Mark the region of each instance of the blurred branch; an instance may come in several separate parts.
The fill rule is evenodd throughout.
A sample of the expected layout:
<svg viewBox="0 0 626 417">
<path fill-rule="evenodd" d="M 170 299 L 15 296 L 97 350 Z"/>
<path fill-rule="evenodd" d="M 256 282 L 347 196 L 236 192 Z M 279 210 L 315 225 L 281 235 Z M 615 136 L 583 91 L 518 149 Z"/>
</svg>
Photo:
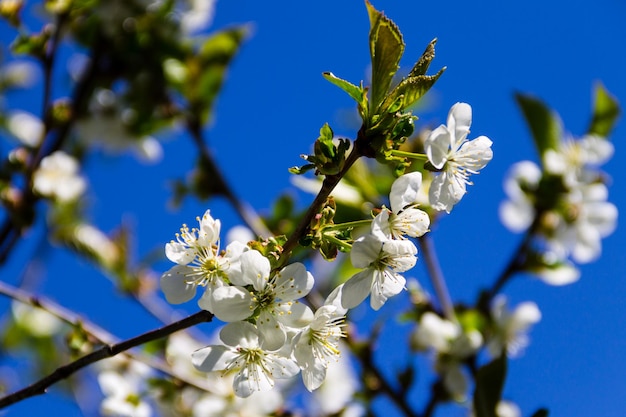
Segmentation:
<svg viewBox="0 0 626 417">
<path fill-rule="evenodd" d="M 521 271 L 525 264 L 532 240 L 539 223 L 541 215 L 538 211 L 533 222 L 526 232 L 523 238 L 509 260 L 506 266 L 490 288 L 482 293 L 476 305 L 485 311 L 488 311 L 490 303 L 495 297 L 517 272 Z"/>
<path fill-rule="evenodd" d="M 346 338 L 346 342 L 362 366 L 364 376 L 368 373 L 375 379 L 375 387 L 367 387 L 367 380 L 365 379 L 367 389 L 377 393 L 380 392 L 385 394 L 402 412 L 405 416 L 412 417 L 418 417 L 418 414 L 412 409 L 403 393 L 395 390 L 376 366 L 373 357 L 375 342 L 377 335 L 375 330 L 367 344 L 359 346 L 359 342 L 355 341 L 349 334 Z"/>
<path fill-rule="evenodd" d="M 268 237 L 272 236 L 272 232 L 267 228 L 260 216 L 256 213 L 252 207 L 237 197 L 232 189 L 225 179 L 204 139 L 202 131 L 202 127 L 197 119 L 188 120 L 187 127 L 197 147 L 201 157 L 207 165 L 211 171 L 212 179 L 216 182 L 215 186 L 219 191 L 231 204 L 235 209 L 240 217 L 253 232 L 256 235 L 262 237 Z"/>
<path fill-rule="evenodd" d="M 44 157 L 60 149 L 69 134 L 78 114 L 85 109 L 96 77 L 99 71 L 100 44 L 98 41 L 92 53 L 89 65 L 76 85 L 72 96 L 70 117 L 56 128 L 56 134 L 49 139 L 48 144 L 43 139 L 36 153 L 35 157 L 31 159 L 25 174 L 25 184 L 21 200 L 16 212 L 27 212 L 32 210 L 38 199 L 32 191 L 32 177 Z M 0 229 L 0 265 L 5 262 L 14 246 L 21 236 L 23 227 L 27 226 L 16 220 L 16 216 L 9 211 Z M 51 112 L 52 102 L 45 105 L 44 118 L 46 123 L 44 136 L 53 131 L 53 122 Z M 49 63 L 44 65 L 46 69 L 50 65 L 49 69 L 44 70 L 46 77 L 46 84 L 50 83 L 51 72 L 54 59 L 50 57 L 44 61 Z M 45 86 L 44 96 L 49 94 L 50 86 Z M 56 46 L 50 46 L 51 53 L 56 52 Z"/>
<path fill-rule="evenodd" d="M 425 235 L 418 238 L 421 247 L 425 264 L 430 278 L 441 308 L 446 318 L 452 322 L 456 322 L 456 318 L 453 305 L 434 247 L 430 235 Z"/>
<path fill-rule="evenodd" d="M 202 390 L 210 389 L 203 381 L 178 374 L 162 361 L 150 356 L 128 352 L 132 348 L 157 339 L 168 336 L 175 332 L 203 322 L 208 322 L 212 320 L 212 314 L 203 310 L 193 315 L 160 328 L 121 342 L 105 330 L 93 323 L 78 317 L 76 313 L 46 298 L 36 296 L 24 290 L 9 285 L 0 281 L 0 293 L 25 304 L 40 308 L 67 323 L 75 326 L 80 325 L 83 330 L 105 345 L 101 348 L 66 365 L 62 366 L 46 377 L 23 389 L 0 399 L 0 409 L 27 398 L 45 393 L 46 388 L 66 378 L 84 367 L 97 361 L 123 353 L 132 358 L 140 361 L 186 384 Z"/>
</svg>

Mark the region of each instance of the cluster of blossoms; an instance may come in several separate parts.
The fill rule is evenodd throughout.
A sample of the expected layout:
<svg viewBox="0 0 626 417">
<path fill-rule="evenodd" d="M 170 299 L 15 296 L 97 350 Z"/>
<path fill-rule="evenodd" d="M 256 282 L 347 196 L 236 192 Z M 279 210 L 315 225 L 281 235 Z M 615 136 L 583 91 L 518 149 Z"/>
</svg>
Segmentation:
<svg viewBox="0 0 626 417">
<path fill-rule="evenodd" d="M 616 226 L 618 212 L 615 206 L 607 200 L 608 196 L 605 175 L 597 169 L 610 159 L 613 153 L 613 145 L 605 138 L 588 134 L 580 139 L 564 138 L 556 149 L 549 149 L 542 156 L 543 170 L 532 161 L 522 161 L 513 166 L 505 183 L 505 192 L 510 199 L 502 204 L 500 213 L 503 223 L 513 231 L 522 231 L 527 229 L 536 221 L 532 231 L 538 244 L 542 245 L 543 268 L 535 270 L 546 282 L 553 284 L 566 284 L 578 279 L 579 273 L 569 260 L 579 263 L 587 263 L 597 259 L 601 252 L 601 239 L 612 233 Z"/>
<path fill-rule="evenodd" d="M 492 358 L 498 358 L 504 353 L 510 357 L 517 357 L 529 343 L 527 334 L 531 326 L 538 322 L 541 318 L 541 314 L 535 302 L 526 302 L 519 304 L 514 310 L 508 310 L 505 296 L 498 296 L 492 303 L 489 315 L 489 325 L 479 329 L 464 325 L 456 321 L 445 319 L 430 311 L 423 313 L 412 336 L 412 345 L 415 350 L 422 351 L 432 351 L 435 355 L 435 370 L 439 375 L 446 390 L 452 399 L 461 402 L 466 400 L 470 385 L 469 379 L 466 367 L 467 359 L 477 354 L 481 348 L 486 348 Z"/>
<path fill-rule="evenodd" d="M 199 370 L 206 372 L 220 371 L 225 375 L 234 374 L 233 389 L 237 396 L 248 397 L 257 391 L 266 391 L 273 387 L 276 379 L 290 378 L 300 372 L 305 386 L 310 392 L 319 388 L 325 380 L 329 364 L 339 358 L 339 340 L 345 336 L 345 314 L 369 297 L 371 308 L 379 310 L 389 298 L 405 289 L 406 280 L 402 275 L 417 263 L 417 247 L 409 238 L 422 237 L 430 228 L 430 216 L 418 208 L 422 190 L 422 172 L 410 172 L 396 179 L 390 189 L 389 208 L 383 206 L 372 221 L 369 232 L 355 240 L 351 245 L 350 258 L 353 266 L 361 270 L 334 290 L 315 312 L 303 300 L 314 287 L 314 278 L 300 262 L 273 269 L 270 260 L 260 252 L 240 242 L 233 242 L 220 251 L 220 221 L 213 218 L 208 210 L 198 221 L 198 228 L 182 227 L 176 238 L 166 245 L 166 257 L 177 265 L 161 276 L 161 287 L 170 303 L 184 303 L 195 297 L 198 287 L 204 288 L 197 304 L 227 324 L 220 332 L 221 344 L 197 349 L 192 355 L 192 363 Z M 458 102 L 450 111 L 447 126 L 442 125 L 431 133 L 425 144 L 426 153 L 431 163 L 439 172 L 430 185 L 430 206 L 436 209 L 449 211 L 465 194 L 470 174 L 476 174 L 492 157 L 491 141 L 483 136 L 470 142 L 467 138 L 471 121 L 471 106 Z"/>
<path fill-rule="evenodd" d="M 234 372 L 233 389 L 239 397 L 249 397 L 253 392 L 271 389 L 277 379 L 289 378 L 301 371 L 306 389 L 315 390 L 324 381 L 329 363 L 339 355 L 338 342 L 345 334 L 343 329 L 345 309 L 332 299 L 314 312 L 301 301 L 313 288 L 314 279 L 302 263 L 294 263 L 272 272 L 270 261 L 260 253 L 239 242 L 231 242 L 222 253 L 219 247 L 220 221 L 213 218 L 208 210 L 199 221 L 199 229 L 183 226 L 176 240 L 166 244 L 166 257 L 178 264 L 161 277 L 161 286 L 169 303 L 180 303 L 192 300 L 199 286 L 205 290 L 198 302 L 200 307 L 212 313 L 221 320 L 228 323 L 220 332 L 221 345 L 213 345 L 195 351 L 191 359 L 197 369 L 204 371 L 222 371 L 224 375 Z"/>
</svg>

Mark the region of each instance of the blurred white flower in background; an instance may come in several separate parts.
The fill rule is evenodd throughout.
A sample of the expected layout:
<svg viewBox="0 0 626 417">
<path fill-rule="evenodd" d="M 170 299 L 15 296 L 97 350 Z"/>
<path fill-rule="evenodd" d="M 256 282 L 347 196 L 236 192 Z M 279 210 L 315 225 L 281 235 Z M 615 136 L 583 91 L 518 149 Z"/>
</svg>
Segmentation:
<svg viewBox="0 0 626 417">
<path fill-rule="evenodd" d="M 23 144 L 30 147 L 36 147 L 41 143 L 45 131 L 43 123 L 38 117 L 28 112 L 18 110 L 14 110 L 7 113 L 6 123 L 6 127 L 9 132 Z"/>
<path fill-rule="evenodd" d="M 514 357 L 520 355 L 529 342 L 528 333 L 531 326 L 539 322 L 541 318 L 541 313 L 536 304 L 532 301 L 521 303 L 513 310 L 508 310 L 506 297 L 502 295 L 498 295 L 493 301 L 491 309 L 491 313 L 495 326 L 495 331 L 487 344 L 487 348 L 492 356 L 498 357 L 505 348 L 508 356 Z"/>
<path fill-rule="evenodd" d="M 76 159 L 63 151 L 57 151 L 42 159 L 40 165 L 33 175 L 33 188 L 35 192 L 43 196 L 58 200 L 62 202 L 67 202 L 75 200 L 82 195 L 87 186 L 86 180 L 79 174 L 79 165 Z"/>
</svg>

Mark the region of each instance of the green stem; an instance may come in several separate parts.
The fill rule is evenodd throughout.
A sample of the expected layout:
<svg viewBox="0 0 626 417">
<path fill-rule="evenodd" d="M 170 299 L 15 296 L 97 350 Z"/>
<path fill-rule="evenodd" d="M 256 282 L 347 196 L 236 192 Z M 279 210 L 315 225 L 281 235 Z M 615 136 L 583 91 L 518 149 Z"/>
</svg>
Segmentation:
<svg viewBox="0 0 626 417">
<path fill-rule="evenodd" d="M 344 249 L 349 250 L 352 248 L 352 245 L 346 242 L 339 239 L 332 235 L 328 235 L 324 234 L 324 238 L 329 241 L 333 243 L 337 246 Z"/>
<path fill-rule="evenodd" d="M 334 224 L 326 226 L 324 226 L 324 231 L 344 230 L 349 228 L 353 228 L 361 226 L 367 226 L 371 224 L 372 220 L 367 219 L 365 220 L 360 220 L 342 223 Z"/>
<path fill-rule="evenodd" d="M 322 182 L 322 186 L 315 198 L 291 235 L 283 246 L 283 251 L 279 260 L 277 270 L 286 264 L 292 253 L 299 241 L 306 233 L 314 216 L 318 213 L 333 190 L 350 168 L 362 155 L 360 146 L 356 146 L 359 139 L 358 137 L 355 146 L 347 157 L 342 169 L 338 174 L 326 176 Z"/>
<path fill-rule="evenodd" d="M 391 155 L 405 157 L 411 159 L 424 161 L 428 161 L 428 159 L 427 155 L 423 154 L 414 153 L 405 151 L 396 150 L 392 150 L 390 151 Z"/>
</svg>

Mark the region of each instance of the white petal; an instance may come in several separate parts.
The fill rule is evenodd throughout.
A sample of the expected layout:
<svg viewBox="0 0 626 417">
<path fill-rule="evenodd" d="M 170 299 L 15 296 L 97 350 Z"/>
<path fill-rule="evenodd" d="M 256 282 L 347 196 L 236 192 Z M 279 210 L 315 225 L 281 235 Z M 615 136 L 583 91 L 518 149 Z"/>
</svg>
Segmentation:
<svg viewBox="0 0 626 417">
<path fill-rule="evenodd" d="M 419 172 L 412 172 L 401 176 L 394 181 L 391 187 L 389 198 L 392 212 L 396 214 L 405 208 L 406 206 L 416 204 L 418 199 L 418 195 L 422 182 L 422 174 Z"/>
<path fill-rule="evenodd" d="M 282 323 L 290 327 L 299 328 L 306 326 L 314 319 L 314 315 L 311 309 L 303 303 L 296 301 L 292 301 L 288 302 L 282 302 L 277 305 L 275 309 L 276 318 Z"/>
<path fill-rule="evenodd" d="M 383 207 L 382 211 L 377 215 L 376 215 L 371 224 L 371 234 L 376 236 L 382 239 L 388 239 L 392 238 L 391 226 L 389 222 L 390 215 L 388 210 Z"/>
<path fill-rule="evenodd" d="M 422 236 L 429 231 L 430 222 L 430 218 L 427 213 L 422 210 L 413 207 L 409 207 L 404 210 L 395 216 L 392 227 L 393 230 L 401 233 L 401 234 L 416 238 Z"/>
<path fill-rule="evenodd" d="M 371 287 L 370 302 L 371 307 L 375 310 L 379 310 L 384 305 L 388 298 L 401 292 L 405 285 L 406 281 L 401 275 L 390 271 L 374 271 L 374 279 Z"/>
<path fill-rule="evenodd" d="M 417 254 L 417 248 L 414 243 L 408 240 L 384 240 L 382 250 L 385 254 L 387 258 L 392 258 L 388 261 L 390 266 L 394 271 L 401 272 L 409 270 L 415 265 L 417 259 L 415 255 Z"/>
<path fill-rule="evenodd" d="M 465 193 L 466 192 L 465 183 L 457 179 L 445 170 L 433 179 L 429 191 L 429 198 L 431 206 L 436 210 L 440 211 L 444 210 L 449 213 L 450 213 L 455 204 L 458 203 Z"/>
<path fill-rule="evenodd" d="M 234 347 L 255 348 L 259 347 L 258 338 L 258 331 L 254 325 L 248 322 L 241 321 L 228 324 L 220 330 L 220 338 L 226 345 Z"/>
<path fill-rule="evenodd" d="M 166 244 L 165 251 L 167 258 L 171 261 L 180 265 L 186 265 L 193 261 L 196 255 L 195 249 L 189 247 L 179 242 L 173 241 Z"/>
<path fill-rule="evenodd" d="M 276 294 L 281 300 L 286 301 L 297 300 L 307 295 L 313 287 L 314 283 L 313 277 L 306 269 L 302 263 L 294 263 L 289 265 L 288 265 L 276 274 L 274 278 L 276 286 Z"/>
<path fill-rule="evenodd" d="M 450 152 L 450 148 L 452 145 L 452 138 L 446 126 L 441 125 L 431 132 L 425 141 L 424 146 L 425 152 L 429 160 L 434 167 L 438 169 L 441 169 L 447 161 L 448 156 Z"/>
<path fill-rule="evenodd" d="M 252 285 L 256 291 L 260 291 L 264 289 L 268 282 L 271 268 L 269 260 L 266 258 L 259 252 L 255 250 L 250 250 L 242 254 L 240 259 L 243 277 L 244 282 Z"/>
<path fill-rule="evenodd" d="M 455 151 L 462 142 L 463 142 L 469 133 L 472 119 L 472 110 L 469 104 L 460 102 L 453 105 L 449 112 L 448 120 L 447 122 L 449 131 L 454 133 L 455 140 L 451 143 L 451 148 Z"/>
<path fill-rule="evenodd" d="M 180 304 L 190 300 L 196 295 L 196 287 L 195 283 L 188 283 L 189 279 L 187 275 L 193 273 L 193 269 L 189 267 L 181 265 L 176 265 L 161 276 L 160 283 L 161 288 L 168 302 L 172 304 Z"/>
<path fill-rule="evenodd" d="M 540 321 L 541 317 L 541 313 L 535 302 L 526 302 L 520 303 L 512 314 L 512 321 L 511 326 L 517 331 L 526 331 L 530 325 L 535 324 Z"/>
<path fill-rule="evenodd" d="M 324 381 L 326 377 L 326 372 L 327 368 L 324 362 L 315 362 L 302 369 L 302 379 L 305 386 L 308 391 L 311 392 L 319 388 Z"/>
<path fill-rule="evenodd" d="M 499 217 L 503 224 L 510 230 L 514 232 L 521 232 L 527 229 L 531 225 L 535 215 L 534 209 L 527 200 L 518 200 L 516 201 L 504 201 L 499 208 Z"/>
<path fill-rule="evenodd" d="M 228 347 L 219 345 L 209 346 L 194 351 L 191 356 L 192 363 L 196 369 L 205 372 L 220 371 L 225 369 L 237 356 L 236 352 L 231 351 Z"/>
<path fill-rule="evenodd" d="M 613 144 L 605 138 L 594 135 L 587 135 L 580 140 L 579 143 L 586 163 L 596 165 L 601 165 L 605 163 L 613 156 L 614 150 Z"/>
<path fill-rule="evenodd" d="M 383 245 L 383 240 L 379 237 L 370 234 L 363 236 L 355 241 L 350 254 L 352 265 L 356 268 L 367 268 L 373 261 L 377 260 L 381 252 Z"/>
<path fill-rule="evenodd" d="M 455 155 L 455 161 L 461 164 L 465 167 L 474 171 L 477 171 L 483 168 L 493 157 L 493 152 L 491 148 L 492 144 L 491 140 L 485 136 L 479 136 L 478 138 L 464 143 Z"/>
<path fill-rule="evenodd" d="M 291 359 L 284 357 L 276 355 L 268 355 L 268 357 L 271 374 L 274 378 L 279 379 L 283 379 L 290 378 L 298 373 L 300 370 L 297 364 Z"/>
<path fill-rule="evenodd" d="M 268 391 L 272 389 L 274 385 L 274 381 L 270 376 L 266 374 L 264 369 L 259 364 L 251 364 L 243 368 L 235 375 L 233 383 L 233 388 L 237 396 L 244 398 L 248 397 L 253 393 L 257 391 Z"/>
<path fill-rule="evenodd" d="M 202 246 L 209 246 L 215 243 L 219 240 L 219 236 L 221 227 L 221 221 L 213 218 L 210 214 L 210 210 L 206 210 L 206 211 L 200 220 L 200 231 L 199 235 L 201 236 L 203 240 L 201 243 Z"/>
<path fill-rule="evenodd" d="M 341 301 L 344 308 L 349 309 L 353 308 L 362 303 L 369 294 L 371 290 L 372 284 L 374 277 L 374 271 L 370 269 L 366 269 L 356 274 L 343 284 Z"/>
<path fill-rule="evenodd" d="M 266 311 L 262 311 L 257 320 L 257 328 L 258 326 L 260 344 L 264 350 L 274 351 L 279 349 L 285 344 L 287 336 L 283 328 L 273 315 Z"/>
<path fill-rule="evenodd" d="M 216 317 L 222 321 L 227 322 L 233 322 L 246 319 L 254 312 L 255 304 L 249 291 L 242 287 L 234 286 L 224 286 L 215 289 L 212 293 L 212 299 L 211 306 Z"/>
</svg>

